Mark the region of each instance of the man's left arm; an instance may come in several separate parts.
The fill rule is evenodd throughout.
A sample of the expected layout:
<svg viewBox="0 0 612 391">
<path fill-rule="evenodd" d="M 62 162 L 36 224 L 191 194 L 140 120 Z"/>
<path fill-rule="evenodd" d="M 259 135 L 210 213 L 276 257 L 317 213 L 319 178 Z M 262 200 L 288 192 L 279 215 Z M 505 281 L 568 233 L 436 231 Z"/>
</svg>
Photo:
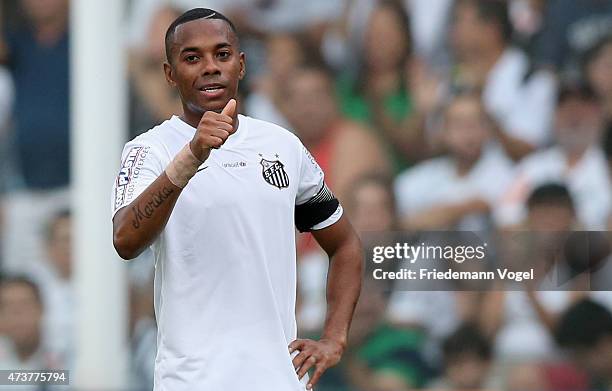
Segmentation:
<svg viewBox="0 0 612 391">
<path fill-rule="evenodd" d="M 314 373 L 308 384 L 306 389 L 312 389 L 326 369 L 338 363 L 346 346 L 351 319 L 360 293 L 363 268 L 363 255 L 360 241 L 352 226 L 346 216 L 342 216 L 337 222 L 325 228 L 312 231 L 313 236 L 328 255 L 330 260 L 327 282 L 327 311 L 322 337 L 317 341 L 305 339 L 298 339 L 289 345 L 290 352 L 299 351 L 292 361 L 300 379 L 311 369 L 315 367 Z"/>
</svg>

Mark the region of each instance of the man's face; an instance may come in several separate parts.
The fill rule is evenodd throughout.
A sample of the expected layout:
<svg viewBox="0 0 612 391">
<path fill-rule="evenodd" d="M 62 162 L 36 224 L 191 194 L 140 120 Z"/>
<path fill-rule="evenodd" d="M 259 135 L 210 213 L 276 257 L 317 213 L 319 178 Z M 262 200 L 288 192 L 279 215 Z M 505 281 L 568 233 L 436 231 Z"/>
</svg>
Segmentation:
<svg viewBox="0 0 612 391">
<path fill-rule="evenodd" d="M 307 140 L 317 140 L 321 138 L 329 128 L 332 123 L 337 117 L 337 109 L 335 100 L 330 85 L 330 81 L 323 73 L 313 70 L 302 70 L 295 73 L 288 82 L 287 91 L 287 103 L 293 109 L 287 114 L 290 121 L 296 129 L 301 137 Z"/>
<path fill-rule="evenodd" d="M 221 111 L 230 99 L 236 97 L 239 81 L 244 77 L 245 69 L 245 56 L 239 50 L 237 37 L 225 21 L 213 19 L 199 19 L 179 25 L 176 29 L 171 47 L 171 63 L 164 65 L 166 77 L 169 83 L 178 89 L 185 111 L 201 115 L 206 111 Z"/>
<path fill-rule="evenodd" d="M 50 20 L 54 20 L 60 17 L 66 17 L 68 12 L 68 0 L 22 0 L 22 7 L 30 19 L 36 23 L 46 22 Z"/>
<path fill-rule="evenodd" d="M 556 138 L 558 145 L 568 152 L 580 152 L 597 142 L 600 133 L 603 126 L 602 113 L 598 104 L 578 98 L 569 98 L 559 105 L 557 109 L 555 122 Z"/>
<path fill-rule="evenodd" d="M 38 341 L 42 318 L 42 308 L 31 288 L 25 284 L 17 283 L 9 283 L 0 288 L 0 320 L 2 324 L 2 330 L 17 346 L 28 345 L 34 342 Z"/>
<path fill-rule="evenodd" d="M 365 34 L 364 44 L 365 56 L 365 61 L 372 72 L 383 71 L 396 68 L 408 54 L 407 51 L 408 46 L 406 34 L 402 28 L 400 17 L 391 9 L 385 6 L 376 8 L 371 14 Z M 383 46 L 380 42 L 384 42 Z"/>
<path fill-rule="evenodd" d="M 473 161 L 477 160 L 480 156 L 485 143 L 489 134 L 489 128 L 481 105 L 477 98 L 468 96 L 457 98 L 451 103 L 446 112 L 445 123 L 445 142 L 448 149 L 452 155 L 462 160 Z"/>
<path fill-rule="evenodd" d="M 557 203 L 553 204 L 545 205 L 539 205 L 531 207 L 528 212 L 527 222 L 530 230 L 542 233 L 549 231 L 561 232 L 564 231 L 570 231 L 574 227 L 576 218 L 573 210 L 570 206 Z"/>
<path fill-rule="evenodd" d="M 489 361 L 483 359 L 472 353 L 465 353 L 455 358 L 447 365 L 446 374 L 449 379 L 451 384 L 457 389 L 474 390 L 482 388 L 488 375 L 490 365 Z"/>
<path fill-rule="evenodd" d="M 391 196 L 384 187 L 372 182 L 363 185 L 356 189 L 352 195 L 353 201 L 353 207 L 351 219 L 355 229 L 359 232 L 376 231 L 380 231 L 392 229 L 394 222 L 393 208 L 392 203 Z"/>
<path fill-rule="evenodd" d="M 450 31 L 450 41 L 452 48 L 459 60 L 464 61 L 472 59 L 479 54 L 484 41 L 490 38 L 489 27 L 491 26 L 481 19 L 476 8 L 472 4 L 466 3 L 461 3 L 456 7 L 452 25 Z"/>
</svg>

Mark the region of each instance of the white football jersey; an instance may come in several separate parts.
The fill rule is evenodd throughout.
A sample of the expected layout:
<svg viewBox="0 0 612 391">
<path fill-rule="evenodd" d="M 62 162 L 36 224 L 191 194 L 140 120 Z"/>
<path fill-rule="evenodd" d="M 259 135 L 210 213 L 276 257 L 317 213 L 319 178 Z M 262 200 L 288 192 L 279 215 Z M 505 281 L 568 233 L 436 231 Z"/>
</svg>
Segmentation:
<svg viewBox="0 0 612 391">
<path fill-rule="evenodd" d="M 287 346 L 296 338 L 295 303 L 296 289 L 295 206 L 319 200 L 327 191 L 322 170 L 294 134 L 274 124 L 239 115 L 239 128 L 220 149 L 214 150 L 182 192 L 163 232 L 152 246 L 155 257 L 155 309 L 158 325 L 158 350 L 155 363 L 155 391 L 304 390 L 306 378 L 298 381 Z M 174 157 L 193 137 L 195 129 L 175 116 L 126 144 L 122 156 L 122 165 L 114 186 L 112 198 L 113 213 L 128 205 L 159 176 Z M 338 221 L 343 211 L 339 205 L 331 215 L 313 225 L 313 229 L 321 229 Z M 139 213 L 132 208 L 130 214 Z"/>
</svg>

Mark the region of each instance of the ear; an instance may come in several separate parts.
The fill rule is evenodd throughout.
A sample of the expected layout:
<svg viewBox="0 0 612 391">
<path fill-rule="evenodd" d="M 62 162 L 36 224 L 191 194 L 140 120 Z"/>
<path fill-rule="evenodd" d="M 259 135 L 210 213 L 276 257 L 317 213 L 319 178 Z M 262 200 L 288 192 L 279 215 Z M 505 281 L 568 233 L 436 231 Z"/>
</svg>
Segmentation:
<svg viewBox="0 0 612 391">
<path fill-rule="evenodd" d="M 176 83 L 173 78 L 173 69 L 172 65 L 165 61 L 163 65 L 165 77 L 168 84 L 173 87 L 176 87 Z"/>
<path fill-rule="evenodd" d="M 239 78 L 241 81 L 244 77 L 246 73 L 246 56 L 244 52 L 241 52 L 240 55 L 240 67 Z"/>
</svg>

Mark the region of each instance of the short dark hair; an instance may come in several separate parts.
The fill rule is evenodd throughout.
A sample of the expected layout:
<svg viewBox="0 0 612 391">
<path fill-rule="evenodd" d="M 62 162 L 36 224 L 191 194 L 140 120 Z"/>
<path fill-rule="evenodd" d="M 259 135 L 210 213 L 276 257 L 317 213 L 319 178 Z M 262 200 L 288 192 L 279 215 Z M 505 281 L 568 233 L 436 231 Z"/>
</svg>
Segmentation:
<svg viewBox="0 0 612 391">
<path fill-rule="evenodd" d="M 497 24 L 501 33 L 503 39 L 505 43 L 511 42 L 514 30 L 509 14 L 508 7 L 508 2 L 505 0 L 460 0 L 456 2 L 456 7 L 464 4 L 474 6 L 480 19 Z"/>
<path fill-rule="evenodd" d="M 42 299 L 40 289 L 38 285 L 30 278 L 24 275 L 13 275 L 9 276 L 4 276 L 0 281 L 0 288 L 4 288 L 9 285 L 24 285 L 30 289 L 34 295 L 37 302 L 42 305 Z"/>
<path fill-rule="evenodd" d="M 205 8 L 195 8 L 187 11 L 175 19 L 167 29 L 165 37 L 165 48 L 167 61 L 171 63 L 171 51 L 172 43 L 177 27 L 188 22 L 200 19 L 213 19 L 226 21 L 233 33 L 237 34 L 237 30 L 233 22 L 221 13 L 211 9 Z"/>
<path fill-rule="evenodd" d="M 562 205 L 567 207 L 572 210 L 574 210 L 574 201 L 567 187 L 561 183 L 547 183 L 540 185 L 533 190 L 528 197 L 527 202 L 528 209 L 542 205 Z"/>
<path fill-rule="evenodd" d="M 465 323 L 460 326 L 450 335 L 443 341 L 442 349 L 446 366 L 451 361 L 467 353 L 473 354 L 482 360 L 490 360 L 492 356 L 492 349 L 490 341 L 485 337 L 477 325 L 472 323 Z"/>
<path fill-rule="evenodd" d="M 584 299 L 574 304 L 563 313 L 557 325 L 555 332 L 555 338 L 559 345 L 566 348 L 593 348 L 606 336 L 612 336 L 612 313 L 604 306 L 589 299 Z"/>
</svg>

